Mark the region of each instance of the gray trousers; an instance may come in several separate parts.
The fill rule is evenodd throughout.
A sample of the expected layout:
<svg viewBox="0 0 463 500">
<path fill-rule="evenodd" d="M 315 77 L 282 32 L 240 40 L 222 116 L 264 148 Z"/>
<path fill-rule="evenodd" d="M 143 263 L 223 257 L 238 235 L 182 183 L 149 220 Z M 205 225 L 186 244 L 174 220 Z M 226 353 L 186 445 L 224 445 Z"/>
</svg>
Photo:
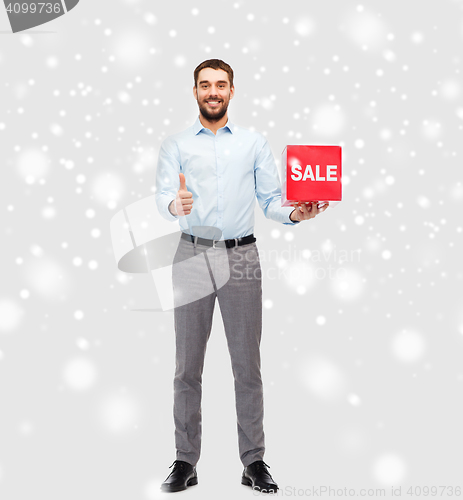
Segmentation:
<svg viewBox="0 0 463 500">
<path fill-rule="evenodd" d="M 176 342 L 176 368 L 174 382 L 174 417 L 177 460 L 183 460 L 195 466 L 199 459 L 201 446 L 201 412 L 202 376 L 207 342 L 211 331 L 215 301 L 217 296 L 223 321 L 234 377 L 239 453 L 244 467 L 257 460 L 262 460 L 265 450 L 263 424 L 263 389 L 261 375 L 260 345 L 262 326 L 262 281 L 259 255 L 256 243 L 230 248 L 211 247 L 194 243 L 181 238 L 174 258 L 172 276 L 174 292 L 174 319 Z"/>
</svg>

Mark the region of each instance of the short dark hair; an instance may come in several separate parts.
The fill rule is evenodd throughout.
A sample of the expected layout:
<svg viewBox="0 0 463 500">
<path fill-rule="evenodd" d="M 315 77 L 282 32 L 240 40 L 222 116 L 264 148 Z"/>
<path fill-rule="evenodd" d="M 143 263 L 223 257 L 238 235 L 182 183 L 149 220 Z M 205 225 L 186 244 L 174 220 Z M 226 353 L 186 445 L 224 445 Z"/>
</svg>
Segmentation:
<svg viewBox="0 0 463 500">
<path fill-rule="evenodd" d="M 197 87 L 198 76 L 201 70 L 205 68 L 211 68 L 216 70 L 221 69 L 227 72 L 229 79 L 230 85 L 230 89 L 233 85 L 233 70 L 228 64 L 223 61 L 219 59 L 212 59 L 204 61 L 199 65 L 198 65 L 194 71 L 194 77 L 195 87 Z"/>
</svg>

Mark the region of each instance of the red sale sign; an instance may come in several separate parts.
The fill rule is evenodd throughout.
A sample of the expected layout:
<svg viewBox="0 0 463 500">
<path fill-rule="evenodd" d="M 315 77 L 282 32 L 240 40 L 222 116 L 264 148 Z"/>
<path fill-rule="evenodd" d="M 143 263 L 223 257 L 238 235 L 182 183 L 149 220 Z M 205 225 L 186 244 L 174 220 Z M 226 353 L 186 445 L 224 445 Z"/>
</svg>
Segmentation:
<svg viewBox="0 0 463 500">
<path fill-rule="evenodd" d="M 282 184 L 282 206 L 291 206 L 295 202 L 301 202 L 324 201 L 333 206 L 342 200 L 342 179 L 341 146 L 333 146 L 287 145 L 283 151 L 281 164 Z"/>
</svg>

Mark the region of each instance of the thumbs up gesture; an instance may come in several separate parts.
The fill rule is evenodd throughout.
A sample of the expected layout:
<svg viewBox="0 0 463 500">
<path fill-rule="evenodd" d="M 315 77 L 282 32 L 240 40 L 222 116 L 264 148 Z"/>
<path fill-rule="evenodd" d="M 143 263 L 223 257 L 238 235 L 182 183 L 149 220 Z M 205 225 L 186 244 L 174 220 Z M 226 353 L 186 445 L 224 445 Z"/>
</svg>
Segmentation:
<svg viewBox="0 0 463 500">
<path fill-rule="evenodd" d="M 177 193 L 174 205 L 175 206 L 176 214 L 180 216 L 187 215 L 191 213 L 193 202 L 193 194 L 187 190 L 185 176 L 181 172 L 179 175 L 180 183 L 180 187 Z"/>
</svg>

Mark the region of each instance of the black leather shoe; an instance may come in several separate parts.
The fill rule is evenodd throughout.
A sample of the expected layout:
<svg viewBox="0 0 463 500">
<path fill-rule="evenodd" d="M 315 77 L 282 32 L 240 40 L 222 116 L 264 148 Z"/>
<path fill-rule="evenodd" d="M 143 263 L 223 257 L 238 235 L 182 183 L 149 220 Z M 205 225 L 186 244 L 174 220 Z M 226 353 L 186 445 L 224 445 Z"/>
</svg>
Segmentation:
<svg viewBox="0 0 463 500">
<path fill-rule="evenodd" d="M 196 468 L 187 462 L 179 460 L 175 460 L 173 464 L 169 468 L 173 466 L 175 467 L 160 487 L 162 491 L 175 492 L 187 489 L 187 487 L 198 484 Z"/>
<path fill-rule="evenodd" d="M 262 460 L 258 460 L 245 467 L 242 475 L 241 484 L 250 486 L 254 489 L 263 492 L 271 492 L 276 493 L 278 489 L 278 485 L 274 481 L 267 469 L 268 465 Z"/>
</svg>

